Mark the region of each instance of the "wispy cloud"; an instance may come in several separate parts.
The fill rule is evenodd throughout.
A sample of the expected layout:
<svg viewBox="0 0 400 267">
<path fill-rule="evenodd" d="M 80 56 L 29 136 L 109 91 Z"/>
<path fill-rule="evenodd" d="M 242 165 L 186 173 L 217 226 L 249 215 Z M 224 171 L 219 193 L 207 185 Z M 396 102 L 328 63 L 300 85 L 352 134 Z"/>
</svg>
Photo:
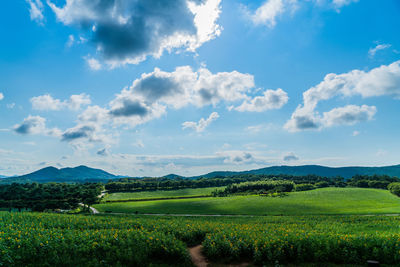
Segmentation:
<svg viewBox="0 0 400 267">
<path fill-rule="evenodd" d="M 370 58 L 373 58 L 376 54 L 379 51 L 387 49 L 391 47 L 391 44 L 378 44 L 374 47 L 369 49 L 368 54 Z"/>
<path fill-rule="evenodd" d="M 29 5 L 29 11 L 31 20 L 33 20 L 40 24 L 43 24 L 44 18 L 43 12 L 44 10 L 44 6 L 41 0 L 26 0 L 26 1 Z"/>
<path fill-rule="evenodd" d="M 83 106 L 91 104 L 90 96 L 86 94 L 82 93 L 83 94 L 75 95 L 71 95 L 69 99 L 67 100 L 62 101 L 58 99 L 53 98 L 52 96 L 48 94 L 35 97 L 31 98 L 30 101 L 34 110 L 60 110 L 66 108 L 73 110 L 78 110 Z"/>
<path fill-rule="evenodd" d="M 189 121 L 182 123 L 182 128 L 184 129 L 189 128 L 193 129 L 197 132 L 201 132 L 205 130 L 210 124 L 218 118 L 219 118 L 219 114 L 216 112 L 214 112 L 210 114 L 210 115 L 207 119 L 201 118 L 198 123 L 194 122 L 191 122 Z"/>
<path fill-rule="evenodd" d="M 99 60 L 96 59 L 91 57 L 84 57 L 84 60 L 85 58 L 87 64 L 91 70 L 97 71 L 102 69 L 103 67 Z"/>
</svg>

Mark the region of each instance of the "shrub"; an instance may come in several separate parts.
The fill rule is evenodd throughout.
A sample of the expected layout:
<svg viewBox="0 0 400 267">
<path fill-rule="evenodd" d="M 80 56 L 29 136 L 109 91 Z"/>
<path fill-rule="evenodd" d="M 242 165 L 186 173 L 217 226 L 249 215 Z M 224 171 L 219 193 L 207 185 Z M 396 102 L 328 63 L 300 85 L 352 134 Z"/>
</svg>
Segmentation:
<svg viewBox="0 0 400 267">
<path fill-rule="evenodd" d="M 295 188 L 296 191 L 306 191 L 316 189 L 316 187 L 312 184 L 297 184 Z"/>
<path fill-rule="evenodd" d="M 400 184 L 399 182 L 395 182 L 388 185 L 388 187 L 389 191 L 393 194 L 400 197 Z"/>
<path fill-rule="evenodd" d="M 318 188 L 322 188 L 329 187 L 329 183 L 326 181 L 322 181 L 317 183 L 314 185 Z"/>
</svg>

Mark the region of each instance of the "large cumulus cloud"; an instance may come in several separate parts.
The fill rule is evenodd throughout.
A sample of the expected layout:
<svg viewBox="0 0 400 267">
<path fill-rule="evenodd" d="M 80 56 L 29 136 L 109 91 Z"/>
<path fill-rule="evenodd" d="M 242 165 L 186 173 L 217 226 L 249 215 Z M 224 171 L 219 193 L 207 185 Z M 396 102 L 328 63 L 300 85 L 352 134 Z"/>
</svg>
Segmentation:
<svg viewBox="0 0 400 267">
<path fill-rule="evenodd" d="M 318 129 L 335 125 L 352 124 L 362 121 L 371 120 L 376 112 L 376 107 L 364 105 L 360 106 L 348 105 L 344 107 L 335 108 L 325 113 L 321 116 L 316 109 L 319 102 L 327 100 L 337 96 L 347 97 L 358 96 L 365 98 L 384 96 L 388 96 L 396 99 L 400 99 L 400 60 L 387 65 L 383 65 L 369 71 L 353 70 L 347 73 L 339 74 L 332 73 L 325 76 L 324 80 L 317 85 L 309 89 L 303 93 L 303 105 L 298 106 L 292 115 L 290 120 L 286 123 L 285 128 L 290 131 L 296 131 L 310 129 Z"/>
<path fill-rule="evenodd" d="M 29 115 L 28 117 L 23 120 L 23 122 L 14 126 L 13 129 L 16 133 L 23 135 L 32 134 L 41 134 L 51 136 L 60 136 L 61 132 L 59 129 L 55 128 L 50 129 L 46 127 L 46 119 L 42 117 Z"/>
<path fill-rule="evenodd" d="M 75 126 L 59 132 L 58 136 L 61 140 L 69 143 L 76 148 L 84 148 L 93 143 L 102 143 L 109 145 L 117 143 L 118 131 L 119 127 L 132 128 L 160 117 L 171 109 L 177 110 L 190 105 L 200 108 L 204 106 L 231 105 L 239 105 L 238 111 L 254 111 L 259 112 L 273 108 L 281 108 L 287 101 L 287 94 L 281 89 L 264 91 L 262 96 L 253 96 L 260 91 L 255 86 L 253 75 L 234 71 L 213 73 L 203 66 L 196 71 L 188 66 L 181 66 L 170 72 L 163 71 L 157 68 L 149 73 L 144 73 L 133 81 L 132 85 L 124 88 L 106 105 L 102 107 L 95 105 L 87 106 L 77 118 Z M 34 109 L 43 110 L 56 110 L 67 108 L 75 110 L 91 103 L 88 95 L 82 94 L 72 96 L 67 100 L 62 101 L 54 98 L 49 95 L 38 96 L 31 99 L 32 104 Z M 15 127 L 15 131 L 24 134 L 46 132 L 44 118 L 34 117 Z M 203 118 L 196 122 L 187 121 L 182 123 L 184 128 L 191 128 L 198 132 L 204 131 L 207 126 L 219 117 L 218 112 L 214 112 L 207 118 Z"/>
<path fill-rule="evenodd" d="M 158 0 L 66 0 L 65 6 L 60 7 L 51 1 L 47 2 L 60 21 L 66 25 L 76 26 L 91 34 L 91 41 L 103 55 L 107 62 L 114 66 L 129 63 L 136 64 L 150 55 L 157 58 L 161 56 L 164 50 L 170 51 L 176 48 L 183 48 L 193 52 L 204 43 L 214 38 L 220 34 L 221 28 L 217 23 L 220 11 L 220 0 L 176 0 L 172 1 Z"/>
</svg>

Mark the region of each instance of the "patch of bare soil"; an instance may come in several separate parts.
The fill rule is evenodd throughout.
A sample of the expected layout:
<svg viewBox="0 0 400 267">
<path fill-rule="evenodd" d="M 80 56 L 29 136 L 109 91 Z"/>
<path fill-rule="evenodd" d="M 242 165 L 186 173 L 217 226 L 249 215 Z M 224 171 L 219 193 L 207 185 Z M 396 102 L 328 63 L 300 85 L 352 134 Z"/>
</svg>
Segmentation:
<svg viewBox="0 0 400 267">
<path fill-rule="evenodd" d="M 196 246 L 188 249 L 193 263 L 196 267 L 246 267 L 251 265 L 248 263 L 240 263 L 222 264 L 209 262 L 203 254 L 202 251 L 203 247 L 202 245 L 198 245 Z"/>
</svg>

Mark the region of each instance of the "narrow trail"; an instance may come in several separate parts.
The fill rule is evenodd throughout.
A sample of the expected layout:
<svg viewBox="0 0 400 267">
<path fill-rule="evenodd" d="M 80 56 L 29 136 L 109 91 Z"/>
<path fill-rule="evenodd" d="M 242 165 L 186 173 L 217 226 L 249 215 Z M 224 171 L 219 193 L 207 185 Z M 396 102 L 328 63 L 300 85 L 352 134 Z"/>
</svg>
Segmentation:
<svg viewBox="0 0 400 267">
<path fill-rule="evenodd" d="M 94 208 L 97 211 L 96 214 L 103 214 L 126 215 L 130 215 L 153 216 L 162 216 L 185 217 L 280 217 L 313 216 L 367 216 L 390 216 L 388 217 L 396 216 L 400 216 L 400 214 L 344 214 L 316 214 L 294 215 L 260 215 L 230 214 L 186 214 L 152 213 L 136 213 L 128 212 L 130 213 L 118 212 L 100 212 Z"/>
<path fill-rule="evenodd" d="M 96 209 L 93 207 L 89 207 L 93 215 L 94 214 L 100 214 L 100 212 Z"/>
<path fill-rule="evenodd" d="M 240 263 L 222 264 L 209 262 L 202 252 L 203 246 L 201 245 L 197 245 L 197 246 L 189 248 L 188 249 L 191 259 L 193 263 L 196 267 L 206 267 L 210 266 L 227 267 L 246 267 L 250 265 L 249 263 L 243 262 L 245 263 Z"/>
<path fill-rule="evenodd" d="M 203 246 L 201 245 L 197 245 L 197 246 L 190 248 L 188 248 L 193 264 L 197 267 L 207 267 L 208 265 L 207 259 L 205 257 L 202 253 L 202 250 Z"/>
</svg>

